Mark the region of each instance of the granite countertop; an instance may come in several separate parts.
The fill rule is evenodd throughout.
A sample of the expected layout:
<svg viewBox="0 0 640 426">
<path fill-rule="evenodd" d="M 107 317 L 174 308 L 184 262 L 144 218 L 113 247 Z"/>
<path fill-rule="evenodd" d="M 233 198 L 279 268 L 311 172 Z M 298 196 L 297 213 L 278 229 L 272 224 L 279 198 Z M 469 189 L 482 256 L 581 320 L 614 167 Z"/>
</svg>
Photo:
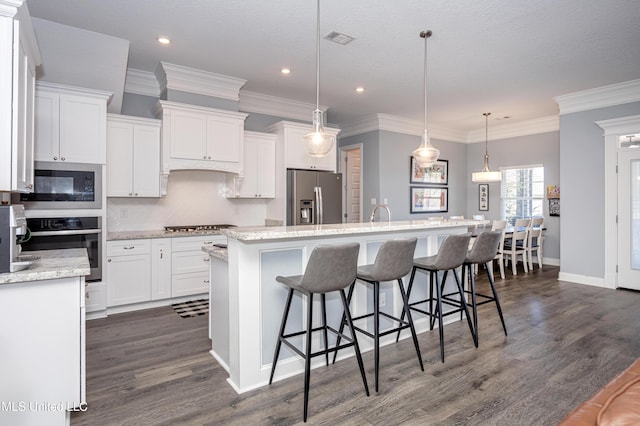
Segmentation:
<svg viewBox="0 0 640 426">
<path fill-rule="evenodd" d="M 142 239 L 166 238 L 183 237 L 221 235 L 221 230 L 199 231 L 171 232 L 163 230 L 148 230 L 146 231 L 129 231 L 107 232 L 107 241 L 123 240 Z"/>
<path fill-rule="evenodd" d="M 228 261 L 228 252 L 227 248 L 222 248 L 214 246 L 203 246 L 202 251 L 208 254 L 212 257 L 219 259 L 226 262 Z"/>
<path fill-rule="evenodd" d="M 350 223 L 315 225 L 264 227 L 240 227 L 220 230 L 220 233 L 230 238 L 242 241 L 249 241 L 270 240 L 303 238 L 355 234 L 392 232 L 410 230 L 424 230 L 455 227 L 464 227 L 488 224 L 490 220 L 476 220 L 464 219 L 460 220 L 444 219 L 440 220 L 400 221 L 365 223 Z"/>
<path fill-rule="evenodd" d="M 75 249 L 46 250 L 34 251 L 27 251 L 21 254 L 26 255 L 37 256 L 41 258 L 37 260 L 28 268 L 18 272 L 0 274 L 0 285 L 5 284 L 74 277 L 90 275 L 90 265 L 86 249 L 82 248 Z"/>
</svg>

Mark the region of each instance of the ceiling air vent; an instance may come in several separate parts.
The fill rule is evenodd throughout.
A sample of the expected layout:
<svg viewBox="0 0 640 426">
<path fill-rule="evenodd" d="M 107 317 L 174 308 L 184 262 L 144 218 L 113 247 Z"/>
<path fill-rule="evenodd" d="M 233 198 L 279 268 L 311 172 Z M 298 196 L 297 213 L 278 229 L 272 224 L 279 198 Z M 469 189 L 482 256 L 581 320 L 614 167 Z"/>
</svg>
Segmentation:
<svg viewBox="0 0 640 426">
<path fill-rule="evenodd" d="M 354 40 L 354 37 L 335 31 L 331 31 L 326 35 L 323 38 L 330 41 L 343 45 L 345 45 L 349 43 Z"/>
</svg>

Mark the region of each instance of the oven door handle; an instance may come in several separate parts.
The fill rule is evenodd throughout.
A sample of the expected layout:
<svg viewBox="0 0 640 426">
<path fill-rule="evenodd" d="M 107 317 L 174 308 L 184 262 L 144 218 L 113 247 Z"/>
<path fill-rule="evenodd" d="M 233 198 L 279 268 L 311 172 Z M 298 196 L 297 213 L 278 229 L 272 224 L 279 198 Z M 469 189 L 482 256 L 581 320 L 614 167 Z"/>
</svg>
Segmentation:
<svg viewBox="0 0 640 426">
<path fill-rule="evenodd" d="M 53 236 L 74 235 L 97 234 L 101 233 L 103 231 L 100 229 L 86 229 L 84 230 L 73 230 L 51 231 L 41 231 L 31 232 L 31 237 L 42 236 Z"/>
</svg>

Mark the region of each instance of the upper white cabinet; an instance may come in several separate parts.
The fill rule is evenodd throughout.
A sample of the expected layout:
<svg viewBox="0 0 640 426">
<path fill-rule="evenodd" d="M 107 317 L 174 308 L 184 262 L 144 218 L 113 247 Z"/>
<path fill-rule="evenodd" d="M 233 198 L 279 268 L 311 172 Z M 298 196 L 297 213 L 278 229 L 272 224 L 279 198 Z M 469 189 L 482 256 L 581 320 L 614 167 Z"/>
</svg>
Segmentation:
<svg viewBox="0 0 640 426">
<path fill-rule="evenodd" d="M 104 164 L 106 160 L 106 109 L 111 93 L 42 82 L 37 83 L 35 98 L 35 160 L 40 161 L 63 161 L 67 162 Z"/>
<path fill-rule="evenodd" d="M 33 191 L 34 135 L 34 100 L 36 67 L 42 62 L 26 5 L 21 1 L 8 1 L 0 0 L 0 73 L 1 77 L 0 82 L 0 191 L 29 192 Z"/>
<path fill-rule="evenodd" d="M 244 172 L 243 176 L 235 176 L 231 177 L 232 181 L 230 188 L 229 198 L 275 198 L 275 175 L 276 136 L 272 134 L 246 131 L 244 133 Z"/>
<path fill-rule="evenodd" d="M 304 136 L 309 133 L 312 125 L 284 121 L 280 121 L 266 130 L 276 134 L 278 138 L 278 143 L 282 145 L 284 160 L 284 168 L 324 170 L 335 172 L 337 167 L 336 152 L 336 143 L 326 157 L 312 157 L 308 155 Z M 326 131 L 335 137 L 339 133 L 340 129 L 325 128 Z"/>
<path fill-rule="evenodd" d="M 107 197 L 160 197 L 160 132 L 161 124 L 160 120 L 148 119 L 112 114 L 108 114 L 107 129 Z"/>
<path fill-rule="evenodd" d="M 242 173 L 243 155 L 243 145 L 244 121 L 248 114 L 232 111 L 201 107 L 166 101 L 159 101 L 156 112 L 162 120 L 162 167 L 163 173 L 167 173 L 171 170 L 190 169 L 215 170 L 236 173 Z"/>
</svg>

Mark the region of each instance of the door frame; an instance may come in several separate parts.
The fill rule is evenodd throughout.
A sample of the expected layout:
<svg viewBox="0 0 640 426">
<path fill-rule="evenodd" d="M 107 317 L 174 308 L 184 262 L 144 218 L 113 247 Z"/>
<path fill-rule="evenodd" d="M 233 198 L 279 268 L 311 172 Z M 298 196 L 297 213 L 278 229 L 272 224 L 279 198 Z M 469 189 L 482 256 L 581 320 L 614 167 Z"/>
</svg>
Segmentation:
<svg viewBox="0 0 640 426">
<path fill-rule="evenodd" d="M 617 271 L 618 257 L 617 247 L 618 243 L 617 233 L 618 195 L 617 165 L 619 140 L 622 135 L 633 133 L 640 133 L 640 115 L 636 115 L 607 120 L 597 121 L 595 123 L 604 130 L 605 158 L 604 164 L 605 190 L 604 250 L 605 264 L 603 287 L 613 289 L 618 288 L 618 275 Z"/>
<path fill-rule="evenodd" d="M 343 201 L 343 221 L 346 221 L 347 209 L 347 191 L 346 189 L 348 178 L 346 174 L 349 171 L 344 170 L 344 166 L 348 151 L 359 149 L 360 151 L 360 187 L 359 191 L 360 205 L 360 216 L 359 221 L 362 222 L 363 218 L 363 166 L 363 143 L 358 143 L 356 144 L 341 146 L 339 149 L 339 167 L 338 171 L 343 174 L 344 182 L 342 191 Z"/>
</svg>

